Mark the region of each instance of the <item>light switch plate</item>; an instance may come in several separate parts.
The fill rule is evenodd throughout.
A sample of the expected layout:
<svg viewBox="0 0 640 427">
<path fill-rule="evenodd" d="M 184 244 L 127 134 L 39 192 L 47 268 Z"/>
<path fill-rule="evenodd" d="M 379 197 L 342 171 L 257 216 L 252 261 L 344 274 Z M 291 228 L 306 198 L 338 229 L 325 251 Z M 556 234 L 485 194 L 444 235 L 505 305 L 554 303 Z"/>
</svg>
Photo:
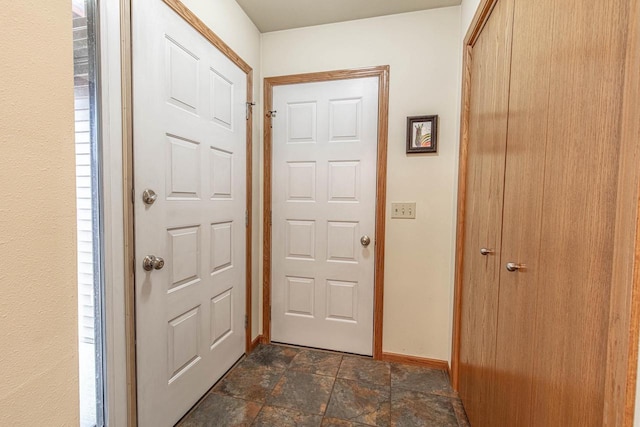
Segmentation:
<svg viewBox="0 0 640 427">
<path fill-rule="evenodd" d="M 392 208 L 392 218 L 411 219 L 416 219 L 416 202 L 392 202 L 391 206 Z"/>
</svg>

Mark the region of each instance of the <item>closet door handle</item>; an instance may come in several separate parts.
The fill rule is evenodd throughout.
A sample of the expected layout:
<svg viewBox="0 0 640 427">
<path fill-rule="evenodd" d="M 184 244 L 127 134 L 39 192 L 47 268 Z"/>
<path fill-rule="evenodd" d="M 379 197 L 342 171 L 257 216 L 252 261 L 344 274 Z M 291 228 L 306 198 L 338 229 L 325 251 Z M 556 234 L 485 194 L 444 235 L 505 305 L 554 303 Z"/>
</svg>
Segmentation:
<svg viewBox="0 0 640 427">
<path fill-rule="evenodd" d="M 484 247 L 480 249 L 480 251 L 481 255 L 486 256 L 494 253 L 495 251 L 493 249 L 485 248 Z"/>
<path fill-rule="evenodd" d="M 526 265 L 512 262 L 508 262 L 506 265 L 506 269 L 510 272 L 514 272 L 527 269 L 526 268 Z"/>
</svg>

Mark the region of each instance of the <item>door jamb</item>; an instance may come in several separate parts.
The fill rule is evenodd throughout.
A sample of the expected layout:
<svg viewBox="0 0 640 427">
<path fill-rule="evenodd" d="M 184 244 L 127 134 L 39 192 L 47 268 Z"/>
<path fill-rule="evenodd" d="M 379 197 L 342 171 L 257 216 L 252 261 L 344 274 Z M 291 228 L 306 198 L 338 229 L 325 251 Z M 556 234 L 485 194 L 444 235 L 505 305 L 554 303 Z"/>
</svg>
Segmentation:
<svg viewBox="0 0 640 427">
<path fill-rule="evenodd" d="M 125 349 L 126 355 L 127 415 L 128 425 L 133 427 L 137 426 L 137 385 L 135 312 L 134 217 L 134 210 L 133 201 L 130 195 L 133 194 L 133 120 L 132 81 L 133 77 L 132 62 L 132 35 L 131 0 L 120 0 L 121 70 L 122 127 L 123 206 L 124 250 L 124 278 L 125 330 L 126 340 Z"/>
<path fill-rule="evenodd" d="M 130 426 L 137 426 L 137 384 L 135 334 L 135 271 L 134 258 L 135 254 L 134 229 L 134 204 L 131 196 L 134 190 L 133 171 L 133 155 L 132 46 L 132 27 L 131 4 L 133 0 L 120 0 L 121 10 L 121 57 L 122 89 L 122 117 L 123 121 L 122 132 L 123 156 L 124 202 L 125 283 L 125 304 L 128 418 Z M 251 329 L 252 321 L 251 297 L 252 289 L 252 197 L 253 95 L 253 69 L 232 49 L 186 6 L 179 0 L 163 0 L 163 2 L 182 18 L 246 74 L 246 99 L 247 111 L 246 134 L 246 214 L 248 219 L 246 229 L 246 302 L 245 355 L 252 351 Z"/>
<path fill-rule="evenodd" d="M 378 100 L 378 131 L 375 224 L 376 232 L 375 253 L 373 358 L 379 360 L 383 357 L 382 347 L 384 288 L 384 265 L 385 241 L 387 152 L 389 95 L 389 65 L 382 66 L 272 77 L 264 78 L 264 105 L 265 123 L 263 127 L 264 147 L 264 161 L 263 250 L 263 333 L 261 341 L 266 344 L 271 342 L 271 260 L 272 236 L 271 222 L 272 204 L 272 136 L 269 111 L 273 109 L 273 86 L 373 77 L 379 77 Z"/>
</svg>

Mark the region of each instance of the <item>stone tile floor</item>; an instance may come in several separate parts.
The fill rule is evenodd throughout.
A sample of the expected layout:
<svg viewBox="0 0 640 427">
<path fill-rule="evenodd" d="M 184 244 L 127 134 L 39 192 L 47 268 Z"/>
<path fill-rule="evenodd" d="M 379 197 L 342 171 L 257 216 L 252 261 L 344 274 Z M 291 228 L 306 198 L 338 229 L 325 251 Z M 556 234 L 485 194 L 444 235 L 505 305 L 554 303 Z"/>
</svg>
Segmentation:
<svg viewBox="0 0 640 427">
<path fill-rule="evenodd" d="M 447 373 L 443 371 L 394 363 L 375 361 L 370 358 L 339 353 L 278 345 L 261 345 L 249 356 L 235 365 L 192 410 L 178 423 L 179 427 L 209 426 L 214 427 L 236 426 L 311 427 L 391 427 L 469 427 L 462 404 L 451 387 Z"/>
</svg>

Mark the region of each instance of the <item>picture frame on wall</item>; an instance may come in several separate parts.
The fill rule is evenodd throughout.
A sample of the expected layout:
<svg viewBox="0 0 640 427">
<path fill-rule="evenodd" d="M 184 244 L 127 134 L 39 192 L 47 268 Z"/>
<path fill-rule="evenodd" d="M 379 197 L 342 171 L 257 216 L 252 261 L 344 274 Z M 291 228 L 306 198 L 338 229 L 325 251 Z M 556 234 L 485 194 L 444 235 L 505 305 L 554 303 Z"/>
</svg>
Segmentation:
<svg viewBox="0 0 640 427">
<path fill-rule="evenodd" d="M 437 134 L 438 116 L 436 115 L 425 115 L 423 116 L 415 116 L 407 117 L 407 145 L 406 152 L 407 154 L 418 153 L 437 153 Z"/>
</svg>

